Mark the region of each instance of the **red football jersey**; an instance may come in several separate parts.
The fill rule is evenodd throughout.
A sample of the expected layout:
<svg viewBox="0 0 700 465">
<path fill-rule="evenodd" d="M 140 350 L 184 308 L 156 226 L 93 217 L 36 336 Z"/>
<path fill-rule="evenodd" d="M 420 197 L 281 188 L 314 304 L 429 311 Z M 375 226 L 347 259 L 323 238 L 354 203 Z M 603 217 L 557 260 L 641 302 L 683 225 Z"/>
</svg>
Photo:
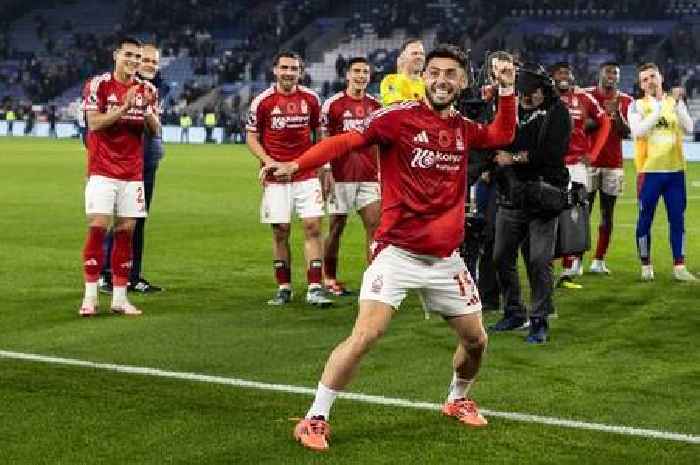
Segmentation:
<svg viewBox="0 0 700 465">
<path fill-rule="evenodd" d="M 381 108 L 381 104 L 373 96 L 366 95 L 360 99 L 353 98 L 344 91 L 336 94 L 325 101 L 321 111 L 321 130 L 330 136 L 360 128 L 365 118 L 375 111 Z M 334 160 L 331 163 L 334 180 L 340 182 L 369 182 L 378 180 L 378 173 L 377 154 L 374 146 L 352 153 Z"/>
<path fill-rule="evenodd" d="M 591 163 L 594 167 L 617 168 L 622 168 L 623 164 L 622 149 L 622 138 L 612 126 L 608 137 L 599 155 L 595 161 Z M 622 119 L 627 123 L 627 114 L 629 106 L 633 103 L 633 98 L 629 95 L 625 93 L 617 91 L 607 96 L 603 91 L 596 86 L 586 89 L 595 99 L 605 111 L 606 106 L 606 102 L 613 100 L 616 102 L 616 106 Z"/>
<path fill-rule="evenodd" d="M 298 86 L 292 94 L 286 95 L 277 91 L 276 84 L 272 86 L 257 96 L 251 103 L 246 130 L 260 134 L 260 141 L 266 153 L 276 161 L 285 162 L 293 161 L 312 145 L 311 132 L 319 127 L 320 111 L 320 100 L 316 93 L 306 87 Z M 296 172 L 292 180 L 297 181 L 310 179 L 316 176 L 315 169 Z M 266 182 L 279 182 L 270 174 Z"/>
<path fill-rule="evenodd" d="M 472 148 L 493 148 L 507 145 L 512 141 L 516 122 L 516 106 L 514 96 L 500 97 L 497 119 L 489 125 L 479 124 L 458 115 L 442 118 L 423 103 L 412 101 L 401 102 L 374 112 L 366 121 L 362 131 L 368 143 L 380 145 L 380 180 L 382 192 L 382 208 L 380 224 L 375 234 L 375 240 L 380 243 L 391 244 L 419 254 L 447 257 L 464 241 L 464 204 L 468 151 Z"/>
<path fill-rule="evenodd" d="M 585 91 L 577 89 L 561 94 L 561 100 L 569 110 L 572 122 L 572 131 L 568 149 L 565 159 L 565 164 L 570 165 L 578 163 L 590 155 L 591 145 L 589 138 L 585 131 L 585 123 L 588 118 L 598 120 L 606 117 L 604 111 L 593 97 Z"/>
<path fill-rule="evenodd" d="M 140 86 L 136 96 L 136 106 L 132 108 L 114 124 L 106 128 L 95 131 L 88 130 L 88 175 L 100 175 L 115 179 L 131 181 L 143 179 L 143 147 L 144 115 L 146 111 L 153 111 L 145 94 L 145 86 L 153 86 L 148 83 L 138 83 L 134 81 L 125 84 L 120 82 L 110 73 L 106 73 L 89 79 L 84 98 L 83 107 L 86 112 L 93 111 L 104 113 L 122 105 L 126 94 L 129 88 L 134 85 Z"/>
</svg>

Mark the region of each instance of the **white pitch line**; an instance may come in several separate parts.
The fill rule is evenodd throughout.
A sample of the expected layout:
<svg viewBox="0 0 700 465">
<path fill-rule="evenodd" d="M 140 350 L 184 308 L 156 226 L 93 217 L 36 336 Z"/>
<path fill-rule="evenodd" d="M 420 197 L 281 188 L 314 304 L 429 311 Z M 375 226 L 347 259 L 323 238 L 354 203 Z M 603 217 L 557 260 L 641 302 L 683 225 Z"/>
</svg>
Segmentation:
<svg viewBox="0 0 700 465">
<path fill-rule="evenodd" d="M 34 354 L 0 350 L 0 358 L 91 368 L 123 373 L 134 374 L 241 387 L 262 390 L 309 395 L 315 395 L 315 389 L 299 386 L 265 383 L 247 380 L 193 373 L 169 371 L 152 368 L 94 362 Z M 484 415 L 522 422 L 534 423 L 632 436 L 661 439 L 696 444 L 700 444 L 700 436 L 632 427 L 586 422 L 512 412 L 504 412 L 482 409 Z M 343 398 L 368 403 L 389 406 L 397 406 L 425 410 L 438 411 L 442 408 L 440 404 L 356 393 L 344 392 L 338 396 Z"/>
</svg>

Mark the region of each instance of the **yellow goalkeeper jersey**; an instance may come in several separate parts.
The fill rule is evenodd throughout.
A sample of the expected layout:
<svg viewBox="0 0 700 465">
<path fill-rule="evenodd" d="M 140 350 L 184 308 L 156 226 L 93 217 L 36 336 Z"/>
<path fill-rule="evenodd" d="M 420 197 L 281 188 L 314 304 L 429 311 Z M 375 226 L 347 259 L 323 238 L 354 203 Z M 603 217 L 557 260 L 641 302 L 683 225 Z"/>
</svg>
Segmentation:
<svg viewBox="0 0 700 465">
<path fill-rule="evenodd" d="M 661 113 L 658 123 L 643 137 L 635 139 L 635 164 L 638 172 L 667 172 L 684 171 L 686 167 L 686 162 L 683 152 L 683 131 L 681 127 L 675 110 L 676 102 L 672 97 L 666 96 L 662 102 Z M 645 118 L 654 111 L 650 98 L 636 100 L 636 110 Z"/>
<path fill-rule="evenodd" d="M 385 76 L 380 85 L 381 102 L 384 107 L 399 101 L 412 100 L 422 100 L 425 96 L 425 85 L 423 79 L 413 79 L 403 74 L 398 73 Z"/>
</svg>

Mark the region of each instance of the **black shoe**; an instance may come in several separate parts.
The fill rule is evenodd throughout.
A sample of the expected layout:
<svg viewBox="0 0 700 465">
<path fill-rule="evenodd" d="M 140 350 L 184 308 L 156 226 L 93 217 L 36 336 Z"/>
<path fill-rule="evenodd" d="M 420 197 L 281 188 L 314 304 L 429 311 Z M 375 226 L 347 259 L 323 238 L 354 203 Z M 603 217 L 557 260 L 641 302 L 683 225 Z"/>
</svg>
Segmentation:
<svg viewBox="0 0 700 465">
<path fill-rule="evenodd" d="M 548 334 L 548 326 L 546 318 L 531 318 L 530 323 L 530 332 L 526 338 L 526 342 L 533 344 L 543 344 L 547 342 Z"/>
<path fill-rule="evenodd" d="M 271 306 L 281 306 L 289 303 L 292 299 L 292 290 L 287 288 L 278 288 L 277 292 L 273 298 L 267 301 L 267 304 Z"/>
<path fill-rule="evenodd" d="M 529 322 L 524 318 L 510 315 L 512 316 L 505 316 L 499 321 L 495 324 L 489 327 L 489 331 L 496 332 L 501 332 L 522 329 L 526 328 Z"/>
<path fill-rule="evenodd" d="M 102 273 L 98 281 L 98 288 L 100 293 L 111 295 L 113 291 L 112 277 L 110 273 Z"/>
<path fill-rule="evenodd" d="M 143 278 L 139 278 L 135 283 L 129 282 L 128 287 L 128 291 L 132 292 L 147 293 L 161 292 L 163 289 L 162 287 L 151 284 L 150 282 Z"/>
</svg>

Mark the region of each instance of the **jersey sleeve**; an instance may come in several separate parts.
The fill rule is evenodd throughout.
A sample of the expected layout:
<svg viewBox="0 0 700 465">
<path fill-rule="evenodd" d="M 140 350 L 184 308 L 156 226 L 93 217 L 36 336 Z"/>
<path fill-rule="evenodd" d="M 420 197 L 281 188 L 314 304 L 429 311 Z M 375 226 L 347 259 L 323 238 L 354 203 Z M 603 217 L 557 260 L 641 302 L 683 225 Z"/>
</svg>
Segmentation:
<svg viewBox="0 0 700 465">
<path fill-rule="evenodd" d="M 315 94 L 311 94 L 308 99 L 309 103 L 309 114 L 310 116 L 309 123 L 311 130 L 315 130 L 319 128 L 320 124 L 320 118 L 321 108 L 320 101 L 319 97 Z"/>
<path fill-rule="evenodd" d="M 251 104 L 248 114 L 246 126 L 246 130 L 250 132 L 261 133 L 263 126 L 265 117 L 264 106 L 260 100 L 256 98 Z"/>
<path fill-rule="evenodd" d="M 84 98 L 83 109 L 86 111 L 91 111 L 106 112 L 106 101 L 104 89 L 104 80 L 99 77 L 95 77 L 87 81 L 84 90 Z"/>
<path fill-rule="evenodd" d="M 587 92 L 582 93 L 584 105 L 586 106 L 587 114 L 591 117 L 599 121 L 606 117 L 606 113 L 602 106 L 598 102 L 591 94 Z"/>
<path fill-rule="evenodd" d="M 320 129 L 324 135 L 328 135 L 330 130 L 329 126 L 331 107 L 331 100 L 327 99 L 323 104 L 321 109 L 319 125 Z"/>
<path fill-rule="evenodd" d="M 400 118 L 406 105 L 401 103 L 398 103 L 371 113 L 365 120 L 360 131 L 365 137 L 370 144 L 378 144 L 385 145 L 396 139 L 400 128 Z M 415 104 L 413 101 L 409 104 Z"/>
<path fill-rule="evenodd" d="M 489 124 L 478 123 L 465 118 L 466 130 L 470 147 L 480 149 L 490 149 L 507 146 L 511 143 L 515 135 L 515 130 L 517 122 L 517 104 L 515 96 L 509 95 L 507 96 L 500 96 L 498 102 L 498 108 L 494 120 Z"/>
</svg>

